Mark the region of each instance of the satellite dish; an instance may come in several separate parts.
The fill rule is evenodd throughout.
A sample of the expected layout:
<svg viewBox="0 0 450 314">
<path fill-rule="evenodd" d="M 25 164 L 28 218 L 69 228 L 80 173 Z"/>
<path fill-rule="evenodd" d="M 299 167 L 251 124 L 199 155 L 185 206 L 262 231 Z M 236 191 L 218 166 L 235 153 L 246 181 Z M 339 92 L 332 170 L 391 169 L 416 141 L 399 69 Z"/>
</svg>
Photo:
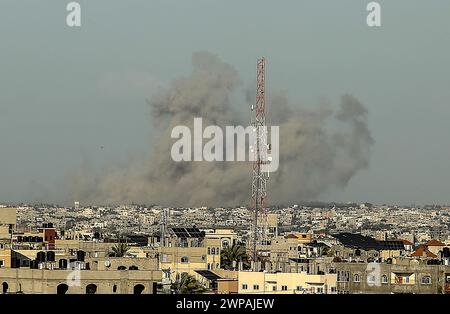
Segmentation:
<svg viewBox="0 0 450 314">
<path fill-rule="evenodd" d="M 104 264 L 106 267 L 110 267 L 111 266 L 111 262 L 108 260 L 104 262 Z"/>
</svg>

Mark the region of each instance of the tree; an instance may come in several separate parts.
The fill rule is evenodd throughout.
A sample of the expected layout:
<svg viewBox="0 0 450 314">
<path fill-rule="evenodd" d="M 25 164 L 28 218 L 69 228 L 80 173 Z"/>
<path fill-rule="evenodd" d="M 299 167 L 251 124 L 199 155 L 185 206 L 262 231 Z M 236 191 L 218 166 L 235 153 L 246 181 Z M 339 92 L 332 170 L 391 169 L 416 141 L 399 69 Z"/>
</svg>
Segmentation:
<svg viewBox="0 0 450 314">
<path fill-rule="evenodd" d="M 113 248 L 112 246 L 112 251 L 109 252 L 109 256 L 112 257 L 124 257 L 127 253 L 129 249 L 129 246 L 125 243 L 117 243 Z"/>
<path fill-rule="evenodd" d="M 234 243 L 231 247 L 229 246 L 223 249 L 221 253 L 221 265 L 224 267 L 233 267 L 233 262 L 236 262 L 236 264 L 242 261 L 244 264 L 244 268 L 249 268 L 249 261 L 248 256 L 246 252 L 246 248 L 241 244 Z"/>
<path fill-rule="evenodd" d="M 187 273 L 182 273 L 182 274 L 179 280 L 172 284 L 172 288 L 175 292 L 177 294 L 195 294 L 204 292 L 206 289 L 202 284 L 191 275 Z"/>
</svg>

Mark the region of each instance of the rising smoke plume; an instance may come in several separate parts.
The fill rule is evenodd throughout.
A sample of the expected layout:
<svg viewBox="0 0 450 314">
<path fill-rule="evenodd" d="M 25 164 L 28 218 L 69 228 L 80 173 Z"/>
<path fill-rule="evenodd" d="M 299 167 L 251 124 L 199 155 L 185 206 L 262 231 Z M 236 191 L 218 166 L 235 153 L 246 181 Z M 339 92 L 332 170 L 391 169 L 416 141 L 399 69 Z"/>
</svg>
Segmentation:
<svg viewBox="0 0 450 314">
<path fill-rule="evenodd" d="M 168 89 L 159 91 L 150 101 L 153 122 L 159 129 L 158 142 L 152 143 L 149 157 L 143 160 L 134 160 L 120 167 L 111 165 L 102 173 L 94 174 L 89 168 L 70 176 L 71 200 L 81 200 L 86 203 L 102 204 L 141 203 L 174 206 L 225 206 L 246 205 L 250 203 L 251 163 L 244 162 L 173 162 L 169 152 L 175 140 L 170 138 L 172 127 L 176 125 L 192 126 L 194 117 L 203 117 L 203 126 L 212 125 L 249 125 L 250 113 L 243 114 L 242 108 L 249 109 L 237 96 L 241 83 L 237 71 L 230 65 L 222 62 L 216 56 L 203 52 L 192 55 L 193 69 L 191 75 L 174 80 Z M 345 186 L 358 170 L 368 167 L 370 148 L 373 142 L 367 123 L 367 110 L 351 95 L 342 96 L 339 107 L 335 110 L 330 106 L 321 106 L 314 110 L 303 109 L 290 105 L 286 93 L 275 93 L 268 101 L 268 119 L 270 125 L 280 125 L 280 166 L 277 172 L 271 174 L 268 186 L 269 204 L 287 203 L 315 198 L 330 188 Z"/>
</svg>

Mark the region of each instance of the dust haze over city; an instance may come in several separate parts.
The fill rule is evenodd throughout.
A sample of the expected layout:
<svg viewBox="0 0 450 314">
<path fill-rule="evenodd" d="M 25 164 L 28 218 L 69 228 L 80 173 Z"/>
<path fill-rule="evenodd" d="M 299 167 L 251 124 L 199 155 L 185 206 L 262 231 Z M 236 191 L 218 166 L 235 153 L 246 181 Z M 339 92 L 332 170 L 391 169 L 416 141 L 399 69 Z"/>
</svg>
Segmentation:
<svg viewBox="0 0 450 314">
<path fill-rule="evenodd" d="M 308 294 L 450 294 L 450 243 L 449 142 L 450 1 L 389 0 L 285 0 L 226 0 L 76 0 L 2 0 L 0 9 L 0 290 L 2 294 L 59 294 L 154 295 L 124 303 L 142 307 L 157 303 L 168 309 L 212 311 L 217 310 L 291 310 L 296 301 L 303 309 Z M 336 308 L 348 308 L 350 299 L 338 298 L 330 303 Z M 90 304 L 67 298 L 64 308 Z M 121 301 L 93 303 L 114 307 Z M 397 304 L 430 304 L 414 300 Z M 291 298 L 279 299 L 278 294 L 291 294 Z"/>
<path fill-rule="evenodd" d="M 87 3 L 82 28 L 72 31 L 60 28 L 58 12 L 64 5 L 53 5 L 47 0 L 24 11 L 27 1 L 8 3 L 9 10 L 1 12 L 2 34 L 5 42 L 1 60 L 3 90 L 0 96 L 2 136 L 0 143 L 8 154 L 2 155 L 0 200 L 16 202 L 44 202 L 70 204 L 81 198 L 95 202 L 166 202 L 172 198 L 175 203 L 186 202 L 213 206 L 224 200 L 227 204 L 246 205 L 250 176 L 240 163 L 187 165 L 177 177 L 166 149 L 169 141 L 155 114 L 163 114 L 164 93 L 177 90 L 170 82 L 190 77 L 192 86 L 199 88 L 201 77 L 190 74 L 200 68 L 191 61 L 197 52 L 210 59 L 211 75 L 222 87 L 205 86 L 196 94 L 189 95 L 191 102 L 178 110 L 195 110 L 195 102 L 204 94 L 223 98 L 208 101 L 212 111 L 200 107 L 204 119 L 249 124 L 255 86 L 254 56 L 265 55 L 268 60 L 268 123 L 275 125 L 280 118 L 289 117 L 281 128 L 282 140 L 280 171 L 270 181 L 270 197 L 275 203 L 307 200 L 388 202 L 407 204 L 445 203 L 449 201 L 445 181 L 449 151 L 446 142 L 446 122 L 450 113 L 445 104 L 450 97 L 444 83 L 448 67 L 447 57 L 450 47 L 444 38 L 448 28 L 436 4 L 423 12 L 424 4 L 418 0 L 416 9 L 404 8 L 401 4 L 386 3 L 385 24 L 376 31 L 365 26 L 365 7 L 318 1 L 288 2 L 280 8 L 269 1 L 259 8 L 261 15 L 272 19 L 256 19 L 250 4 L 240 4 L 238 11 L 233 4 L 200 2 L 193 4 L 135 2 L 130 5 L 120 1 Z M 362 132 L 339 143 L 331 139 L 336 134 L 351 134 L 356 121 L 336 119 L 342 95 L 350 94 L 368 113 L 356 113 L 355 119 L 367 123 Z M 179 116 L 174 104 L 164 118 L 176 120 L 194 118 Z M 180 193 L 191 180 L 197 180 L 195 194 Z M 303 142 L 289 137 L 296 130 L 305 129 Z M 180 23 L 166 23 L 162 15 L 169 14 Z M 297 115 L 291 116 L 283 109 L 286 102 Z M 226 68 L 228 77 L 217 77 L 221 67 Z M 307 136 L 319 136 L 320 140 L 312 145 Z M 169 170 L 167 175 L 154 180 L 162 169 Z M 199 178 L 199 173 L 215 170 L 212 175 Z M 134 180 L 136 185 L 122 184 L 117 180 Z M 11 20 L 20 13 L 22 21 Z M 101 14 L 107 7 L 110 14 Z M 300 111 L 308 110 L 310 117 Z M 432 31 L 436 37 L 426 36 Z M 297 163 L 292 158 L 297 153 Z"/>
<path fill-rule="evenodd" d="M 72 176 L 70 188 L 76 196 L 72 199 L 81 199 L 88 203 L 118 204 L 132 202 L 182 206 L 229 206 L 247 204 L 249 197 L 251 164 L 243 162 L 176 162 L 170 159 L 170 148 L 174 141 L 170 136 L 170 130 L 177 125 L 192 125 L 192 117 L 202 117 L 204 125 L 245 125 L 245 116 L 249 122 L 250 117 L 242 113 L 246 102 L 240 102 L 237 107 L 231 102 L 240 101 L 231 95 L 239 86 L 239 75 L 233 67 L 220 61 L 217 57 L 209 53 L 193 53 L 193 73 L 187 77 L 180 78 L 172 82 L 168 90 L 159 92 L 149 102 L 152 108 L 153 118 L 162 128 L 160 141 L 152 145 L 151 158 L 144 160 L 131 162 L 121 169 L 110 167 L 103 173 L 93 177 L 88 170 Z M 373 142 L 366 123 L 367 110 L 353 97 L 349 95 L 342 96 L 341 102 L 335 113 L 332 107 L 323 105 L 313 110 L 302 110 L 297 107 L 292 108 L 285 93 L 277 93 L 269 100 L 271 113 L 275 117 L 270 121 L 275 125 L 279 125 L 281 130 L 281 169 L 275 173 L 268 188 L 272 190 L 270 202 L 277 204 L 313 199 L 328 188 L 345 186 L 355 173 L 369 164 L 370 146 Z M 342 123 L 348 130 L 329 130 L 328 125 L 336 121 Z"/>
</svg>

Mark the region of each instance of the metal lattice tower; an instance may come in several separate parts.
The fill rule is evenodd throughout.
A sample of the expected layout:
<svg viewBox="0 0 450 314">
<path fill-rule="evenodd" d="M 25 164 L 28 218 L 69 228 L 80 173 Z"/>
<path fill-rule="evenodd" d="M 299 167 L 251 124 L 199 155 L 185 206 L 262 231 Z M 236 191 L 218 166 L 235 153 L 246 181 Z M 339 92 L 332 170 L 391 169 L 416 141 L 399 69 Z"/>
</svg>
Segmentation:
<svg viewBox="0 0 450 314">
<path fill-rule="evenodd" d="M 262 167 L 267 161 L 267 132 L 265 110 L 265 80 L 266 62 L 264 57 L 257 59 L 257 73 L 256 96 L 256 102 L 252 109 L 255 113 L 252 119 L 253 132 L 255 132 L 254 141 L 251 147 L 251 151 L 253 151 L 254 155 L 252 174 L 252 232 L 252 258 L 255 265 L 257 261 L 257 245 L 265 239 L 266 229 L 263 222 L 267 220 L 266 209 L 266 199 L 267 195 L 266 188 L 268 177 L 268 172 L 262 171 Z"/>
<path fill-rule="evenodd" d="M 165 240 L 167 234 L 168 220 L 169 209 L 168 208 L 164 208 L 162 212 L 162 215 L 160 223 L 160 246 L 163 247 L 166 245 Z"/>
</svg>

